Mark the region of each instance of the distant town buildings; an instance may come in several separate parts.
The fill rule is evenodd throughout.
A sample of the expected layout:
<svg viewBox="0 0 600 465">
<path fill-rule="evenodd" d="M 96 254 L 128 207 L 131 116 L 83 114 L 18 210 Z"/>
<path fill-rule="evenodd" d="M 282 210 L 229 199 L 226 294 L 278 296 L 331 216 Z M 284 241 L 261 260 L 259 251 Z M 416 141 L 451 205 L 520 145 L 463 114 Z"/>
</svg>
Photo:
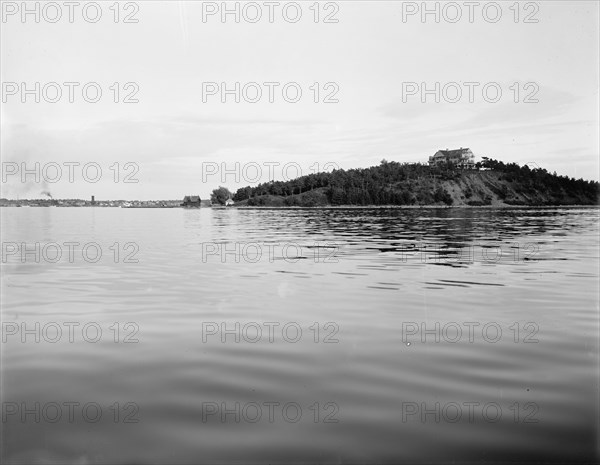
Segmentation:
<svg viewBox="0 0 600 465">
<path fill-rule="evenodd" d="M 434 155 L 429 157 L 429 165 L 434 166 L 446 163 L 451 163 L 462 169 L 475 169 L 475 158 L 470 148 L 462 148 L 450 150 L 439 150 Z"/>
<path fill-rule="evenodd" d="M 54 199 L 50 198 L 34 199 L 10 199 L 0 198 L 0 207 L 92 207 L 111 207 L 134 208 L 177 208 L 182 207 L 181 200 L 161 200 L 157 201 L 147 200 L 133 200 L 129 201 L 121 200 L 98 200 L 94 199 L 94 204 L 91 200 L 73 199 Z"/>
</svg>

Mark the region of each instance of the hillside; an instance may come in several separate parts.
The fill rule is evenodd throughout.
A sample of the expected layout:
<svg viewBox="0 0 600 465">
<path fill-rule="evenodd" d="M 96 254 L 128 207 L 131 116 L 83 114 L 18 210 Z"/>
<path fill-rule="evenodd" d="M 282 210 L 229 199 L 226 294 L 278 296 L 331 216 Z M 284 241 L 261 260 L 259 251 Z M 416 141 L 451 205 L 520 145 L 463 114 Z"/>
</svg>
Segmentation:
<svg viewBox="0 0 600 465">
<path fill-rule="evenodd" d="M 426 165 L 382 161 L 381 165 L 363 169 L 339 170 L 328 173 L 313 174 L 285 182 L 273 182 L 238 189 L 233 198 L 237 206 L 271 206 L 275 207 L 296 206 L 306 207 L 325 206 L 415 205 L 492 206 L 524 205 L 537 206 L 566 205 L 595 205 L 599 203 L 600 188 L 599 183 L 552 174 L 541 168 L 532 169 L 514 163 L 508 164 L 495 160 L 485 159 L 473 170 L 461 170 L 450 164 L 433 167 Z"/>
</svg>

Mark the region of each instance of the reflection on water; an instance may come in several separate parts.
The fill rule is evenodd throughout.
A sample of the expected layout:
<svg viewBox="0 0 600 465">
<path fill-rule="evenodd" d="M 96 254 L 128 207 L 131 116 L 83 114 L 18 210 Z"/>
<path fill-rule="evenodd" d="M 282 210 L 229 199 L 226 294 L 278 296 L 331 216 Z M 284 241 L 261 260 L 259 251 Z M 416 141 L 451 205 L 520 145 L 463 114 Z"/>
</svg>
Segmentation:
<svg viewBox="0 0 600 465">
<path fill-rule="evenodd" d="M 235 210 L 6 208 L 2 210 L 3 263 L 2 268 L 2 463 L 205 463 L 248 462 L 391 463 L 485 461 L 592 461 L 597 457 L 598 415 L 598 209 Z"/>
</svg>

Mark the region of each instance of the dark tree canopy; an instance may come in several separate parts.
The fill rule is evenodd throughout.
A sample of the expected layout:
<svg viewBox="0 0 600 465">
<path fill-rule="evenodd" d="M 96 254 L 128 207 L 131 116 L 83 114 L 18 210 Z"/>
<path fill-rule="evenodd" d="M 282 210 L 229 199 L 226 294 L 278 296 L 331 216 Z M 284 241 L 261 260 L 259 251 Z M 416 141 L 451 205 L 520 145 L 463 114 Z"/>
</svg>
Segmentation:
<svg viewBox="0 0 600 465">
<path fill-rule="evenodd" d="M 453 204 L 453 198 L 446 189 L 451 184 L 461 189 L 465 204 L 491 204 L 491 199 L 488 194 L 492 193 L 506 204 L 538 204 L 542 205 L 577 204 L 598 204 L 599 186 L 598 182 L 576 179 L 549 173 L 544 169 L 503 162 L 484 157 L 482 162 L 476 164 L 476 170 L 462 170 L 451 163 L 444 163 L 434 166 L 417 163 L 401 163 L 382 159 L 380 165 L 362 169 L 338 170 L 307 175 L 286 182 L 272 181 L 238 189 L 233 197 L 236 202 L 245 202 L 250 206 L 307 206 L 334 205 L 425 205 L 434 203 Z M 464 182 L 479 177 L 481 183 L 486 185 L 488 192 L 472 191 Z M 493 173 L 494 185 L 485 173 L 482 169 Z"/>
<path fill-rule="evenodd" d="M 225 187 L 219 185 L 219 188 L 212 191 L 211 196 L 211 203 L 216 204 L 225 205 L 226 201 L 233 196 L 231 192 Z"/>
</svg>

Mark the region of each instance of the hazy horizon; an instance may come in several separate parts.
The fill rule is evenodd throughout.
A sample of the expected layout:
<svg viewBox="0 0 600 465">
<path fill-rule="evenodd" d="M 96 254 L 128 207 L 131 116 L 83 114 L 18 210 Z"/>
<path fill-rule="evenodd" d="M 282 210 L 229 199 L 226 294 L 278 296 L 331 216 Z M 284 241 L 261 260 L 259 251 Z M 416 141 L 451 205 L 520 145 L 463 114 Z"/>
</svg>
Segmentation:
<svg viewBox="0 0 600 465">
<path fill-rule="evenodd" d="M 49 190 L 44 190 L 39 192 L 38 197 L 23 197 L 19 196 L 15 197 L 0 197 L 7 200 L 43 200 L 47 199 L 62 200 L 90 200 L 90 198 L 74 197 L 64 198 L 53 196 Z M 133 198 L 100 198 L 93 194 L 96 201 L 167 201 L 182 200 L 185 195 L 199 195 L 198 193 L 194 192 L 190 192 L 179 198 L 147 198 L 143 199 Z M 200 199 L 204 200 L 209 200 L 211 196 L 210 192 L 205 195 L 200 195 Z M 251 183 L 247 186 L 253 187 L 257 186 L 259 183 Z M 370 168 L 368 167 L 352 167 L 352 169 Z M 234 195 L 237 189 L 229 189 Z M 536 168 L 538 167 L 530 163 L 530 168 Z M 397 160 L 386 159 L 387 162 L 393 162 Z M 267 165 L 263 170 L 268 171 L 269 166 Z M 225 183 L 221 183 L 222 187 L 228 187 Z M 582 178 L 587 181 L 591 181 L 593 180 Z M 561 176 L 560 172 L 555 175 Z M 247 187 L 245 184 L 240 187 Z M 229 175 L 233 177 L 233 173 Z M 544 168 L 542 165 L 540 168 Z"/>
<path fill-rule="evenodd" d="M 2 197 L 35 196 L 47 189 L 57 198 L 150 199 L 179 198 L 192 193 L 205 198 L 220 184 L 231 190 L 269 180 L 267 166 L 274 167 L 274 180 L 284 179 L 283 166 L 290 163 L 289 178 L 334 166 L 346 169 L 377 165 L 382 158 L 402 162 L 424 162 L 438 149 L 470 147 L 479 159 L 484 156 L 521 164 L 534 163 L 550 171 L 578 179 L 599 180 L 598 113 L 598 4 L 594 2 L 542 2 L 532 11 L 521 2 L 519 16 L 504 3 L 499 21 L 493 22 L 476 10 L 470 23 L 466 6 L 456 24 L 449 21 L 454 11 L 438 2 L 441 17 L 408 14 L 413 2 L 322 2 L 317 24 L 307 3 L 303 6 L 301 19 L 292 24 L 277 9 L 270 23 L 266 7 L 257 23 L 248 22 L 254 12 L 241 8 L 242 18 L 208 13 L 213 2 L 139 2 L 137 11 L 127 10 L 122 3 L 118 24 L 106 3 L 99 23 L 83 21 L 79 10 L 70 24 L 66 8 L 59 22 L 21 20 L 19 13 L 4 15 L 1 36 L 3 100 L 1 113 L 2 161 L 45 165 L 71 163 L 75 167 L 74 182 L 68 182 L 66 169 L 57 183 L 21 182 L 17 175 L 2 183 Z M 25 91 L 60 82 L 61 100 L 50 104 L 56 91 L 51 85 L 39 103 Z M 96 83 L 103 95 L 97 103 L 84 102 L 81 90 L 86 83 Z M 98 183 L 84 180 L 80 169 L 88 163 L 96 163 L 103 171 Z M 239 101 L 202 83 L 225 83 L 226 89 L 247 89 Z M 263 167 L 261 180 L 235 182 L 233 171 L 253 177 L 252 163 Z M 285 83 L 295 83 L 287 95 L 293 97 L 296 84 L 303 93 L 297 104 L 282 99 Z M 75 82 L 73 103 L 69 103 L 67 82 Z M 207 164 L 218 164 L 219 172 L 206 176 Z M 251 83 L 259 83 L 262 99 L 251 104 L 258 91 Z M 122 182 L 128 173 L 137 183 Z M 424 84 L 416 93 L 410 83 Z M 25 94 L 11 86 L 24 84 Z M 126 16 L 138 22 L 125 24 Z M 273 104 L 266 94 L 273 90 Z M 496 90 L 502 95 L 493 103 Z"/>
</svg>

